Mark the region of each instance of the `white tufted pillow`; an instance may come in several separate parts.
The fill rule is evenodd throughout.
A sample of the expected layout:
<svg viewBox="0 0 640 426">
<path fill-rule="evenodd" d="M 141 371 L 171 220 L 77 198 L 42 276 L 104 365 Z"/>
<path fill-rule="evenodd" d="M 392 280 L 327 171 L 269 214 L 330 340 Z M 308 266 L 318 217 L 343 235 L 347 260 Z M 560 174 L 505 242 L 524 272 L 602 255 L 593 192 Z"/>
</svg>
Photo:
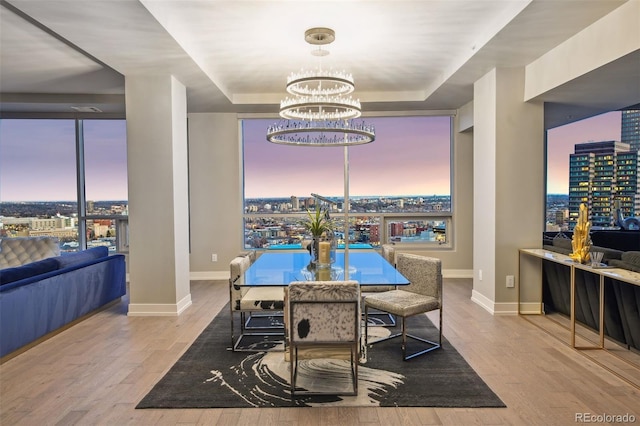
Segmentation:
<svg viewBox="0 0 640 426">
<path fill-rule="evenodd" d="M 60 249 L 58 239 L 53 237 L 26 237 L 24 238 L 4 238 L 0 240 L 0 269 L 10 267 L 18 266 L 43 259 L 60 255 Z"/>
</svg>

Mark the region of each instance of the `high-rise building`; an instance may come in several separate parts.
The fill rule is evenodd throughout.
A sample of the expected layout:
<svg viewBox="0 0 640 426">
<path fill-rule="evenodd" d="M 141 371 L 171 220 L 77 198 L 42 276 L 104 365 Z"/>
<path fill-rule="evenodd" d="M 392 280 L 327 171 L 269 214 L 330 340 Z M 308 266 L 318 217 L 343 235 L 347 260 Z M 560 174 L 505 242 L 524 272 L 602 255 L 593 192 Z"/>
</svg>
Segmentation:
<svg viewBox="0 0 640 426">
<path fill-rule="evenodd" d="M 640 109 L 636 109 L 634 110 L 623 110 L 621 116 L 621 141 L 630 145 L 632 151 L 636 151 L 640 150 Z"/>
<path fill-rule="evenodd" d="M 584 203 L 587 207 L 589 212 L 589 219 L 593 227 L 610 227 L 613 223 L 613 207 L 616 200 L 625 200 L 625 216 L 632 216 L 637 212 L 636 205 L 636 199 L 638 191 L 637 166 L 637 154 L 630 150 L 629 144 L 616 141 L 603 141 L 575 144 L 574 153 L 570 155 L 569 188 L 569 229 L 573 229 L 577 221 L 580 204 Z"/>
<path fill-rule="evenodd" d="M 398 236 L 402 236 L 404 232 L 404 224 L 401 222 L 392 222 L 390 225 L 390 235 L 391 237 Z"/>
</svg>

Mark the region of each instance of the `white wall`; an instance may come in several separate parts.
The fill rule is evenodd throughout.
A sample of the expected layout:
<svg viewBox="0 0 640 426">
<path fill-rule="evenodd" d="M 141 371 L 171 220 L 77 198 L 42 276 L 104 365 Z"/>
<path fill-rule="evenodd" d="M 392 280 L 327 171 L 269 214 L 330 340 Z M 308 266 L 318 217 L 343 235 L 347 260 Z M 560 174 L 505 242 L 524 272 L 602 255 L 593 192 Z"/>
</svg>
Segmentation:
<svg viewBox="0 0 640 426">
<path fill-rule="evenodd" d="M 238 119 L 236 114 L 215 114 L 189 114 L 190 244 L 191 277 L 205 279 L 227 279 L 229 271 L 229 263 L 242 249 L 243 241 L 240 154 Z M 215 253 L 218 257 L 218 262 L 212 262 L 210 256 Z"/>
</svg>

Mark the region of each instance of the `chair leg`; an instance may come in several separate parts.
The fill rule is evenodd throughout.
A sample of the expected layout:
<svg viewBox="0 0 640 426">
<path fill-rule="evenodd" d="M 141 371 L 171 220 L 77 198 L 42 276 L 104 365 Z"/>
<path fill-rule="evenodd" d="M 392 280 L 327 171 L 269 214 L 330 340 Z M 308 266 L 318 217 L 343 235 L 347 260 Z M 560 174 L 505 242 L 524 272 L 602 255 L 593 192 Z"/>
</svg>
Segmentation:
<svg viewBox="0 0 640 426">
<path fill-rule="evenodd" d="M 231 345 L 231 349 L 233 350 L 235 346 L 234 333 L 234 320 L 233 309 L 234 308 L 230 307 L 230 325 Z"/>
<path fill-rule="evenodd" d="M 351 348 L 351 358 L 352 380 L 353 391 L 356 396 L 358 393 L 358 373 L 359 353 L 358 348 L 359 342 Z"/>
<path fill-rule="evenodd" d="M 442 343 L 442 338 L 443 330 L 442 326 L 443 322 L 443 312 L 442 305 L 439 310 L 439 345 L 443 344 Z"/>
<path fill-rule="evenodd" d="M 406 340 L 407 336 L 406 331 L 406 321 L 405 317 L 402 317 L 402 351 L 403 359 L 405 360 L 407 359 L 406 354 Z"/>
<path fill-rule="evenodd" d="M 368 307 L 365 303 L 365 321 L 364 319 L 365 325 L 365 346 L 369 345 L 368 344 Z"/>
<path fill-rule="evenodd" d="M 290 365 L 290 382 L 291 390 L 290 390 L 292 399 L 295 395 L 296 384 L 297 374 L 297 348 L 290 347 L 289 351 Z"/>
<path fill-rule="evenodd" d="M 431 341 L 411 334 L 407 333 L 406 322 L 406 317 L 402 317 L 401 332 L 386 337 L 375 341 L 372 344 L 378 343 L 398 337 L 401 337 L 401 347 L 403 360 L 406 361 L 441 347 L 442 339 L 442 323 L 440 320 L 439 338 L 438 342 Z M 432 345 L 429 348 L 407 355 L 407 338 L 408 338 Z M 367 308 L 365 305 L 365 319 Z M 365 344 L 368 344 L 368 340 L 365 339 Z M 365 325 L 365 331 L 366 329 L 366 323 Z"/>
</svg>

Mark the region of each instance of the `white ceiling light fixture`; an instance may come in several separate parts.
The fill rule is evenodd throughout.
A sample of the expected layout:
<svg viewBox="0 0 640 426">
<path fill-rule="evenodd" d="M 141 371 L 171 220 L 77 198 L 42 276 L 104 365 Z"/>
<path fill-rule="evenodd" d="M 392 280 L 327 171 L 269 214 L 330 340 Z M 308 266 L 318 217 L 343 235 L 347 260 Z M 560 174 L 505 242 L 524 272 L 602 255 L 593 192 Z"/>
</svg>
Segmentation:
<svg viewBox="0 0 640 426">
<path fill-rule="evenodd" d="M 343 71 L 318 69 L 293 73 L 287 79 L 287 92 L 293 96 L 282 100 L 280 106 L 280 115 L 284 120 L 269 127 L 267 131 L 267 141 L 274 143 L 288 145 L 317 146 L 345 146 L 365 144 L 375 140 L 375 128 L 355 119 L 361 117 L 361 108 L 360 101 L 349 96 L 355 89 L 353 76 Z M 326 56 L 329 52 L 321 47 L 335 41 L 335 32 L 328 28 L 311 28 L 305 32 L 305 39 L 309 44 L 317 45 L 319 49 L 311 51 L 314 56 Z"/>
</svg>

